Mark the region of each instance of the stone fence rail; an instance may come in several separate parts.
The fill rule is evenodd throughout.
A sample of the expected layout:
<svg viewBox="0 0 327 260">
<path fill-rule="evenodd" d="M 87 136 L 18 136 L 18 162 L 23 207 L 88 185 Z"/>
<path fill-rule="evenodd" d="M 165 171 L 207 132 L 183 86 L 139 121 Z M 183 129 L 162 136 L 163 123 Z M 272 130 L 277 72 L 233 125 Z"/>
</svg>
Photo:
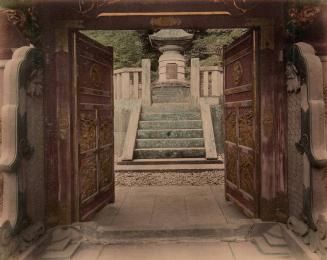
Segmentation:
<svg viewBox="0 0 327 260">
<path fill-rule="evenodd" d="M 138 99 L 142 97 L 142 68 L 123 68 L 114 71 L 114 86 L 115 100 L 126 99 Z"/>
<path fill-rule="evenodd" d="M 151 73 L 150 60 L 146 59 L 142 59 L 142 67 L 134 68 L 123 68 L 115 70 L 113 78 L 114 86 L 114 96 L 115 100 L 120 100 L 141 99 L 147 103 L 149 98 L 150 88 Z"/>
<path fill-rule="evenodd" d="M 210 66 L 206 67 L 200 67 L 200 97 L 218 97 L 223 95 L 223 71 L 221 67 L 217 66 Z"/>
<path fill-rule="evenodd" d="M 190 82 L 191 86 L 191 94 L 193 98 L 198 99 L 202 97 L 219 97 L 223 95 L 223 68 L 219 66 L 200 66 L 200 58 L 191 58 L 191 73 L 190 78 L 191 78 Z"/>
</svg>

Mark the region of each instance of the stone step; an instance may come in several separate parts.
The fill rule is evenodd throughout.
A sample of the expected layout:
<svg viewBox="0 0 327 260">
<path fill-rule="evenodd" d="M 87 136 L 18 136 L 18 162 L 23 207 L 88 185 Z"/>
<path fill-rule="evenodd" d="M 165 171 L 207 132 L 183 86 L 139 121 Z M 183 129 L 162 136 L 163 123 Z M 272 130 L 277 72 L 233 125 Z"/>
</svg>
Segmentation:
<svg viewBox="0 0 327 260">
<path fill-rule="evenodd" d="M 152 90 L 152 94 L 165 93 L 173 93 L 186 94 L 190 93 L 190 88 L 178 87 L 165 87 L 161 88 L 153 88 Z"/>
<path fill-rule="evenodd" d="M 152 92 L 153 97 L 154 96 L 157 95 L 164 95 L 168 94 L 172 95 L 174 94 L 182 96 L 188 96 L 190 95 L 190 91 L 186 90 L 188 91 L 178 90 L 156 90 L 158 91 Z"/>
<path fill-rule="evenodd" d="M 109 244 L 128 244 L 133 243 L 133 244 L 149 242 L 156 242 L 163 241 L 176 243 L 184 241 L 196 241 L 200 242 L 213 241 L 230 241 L 238 239 L 240 241 L 247 241 L 247 236 L 253 225 L 251 224 L 227 224 L 222 221 L 222 225 L 215 227 L 211 225 L 200 227 L 191 226 L 183 228 L 175 228 L 173 229 L 165 228 L 153 230 L 154 229 L 128 230 L 116 229 L 110 226 L 101 227 L 101 232 L 98 236 L 100 240 Z"/>
<path fill-rule="evenodd" d="M 176 120 L 201 120 L 201 116 L 200 112 L 183 112 L 179 113 L 142 113 L 141 116 L 141 120 L 144 121 L 157 121 Z"/>
<path fill-rule="evenodd" d="M 187 95 L 191 92 L 187 91 L 173 90 L 159 90 L 152 92 L 153 97 L 154 95 L 169 94 L 169 95 L 172 94 L 183 95 Z"/>
<path fill-rule="evenodd" d="M 159 159 L 136 159 L 132 161 L 120 161 L 116 164 L 119 165 L 158 165 L 156 166 L 163 165 L 192 165 L 203 164 L 207 165 L 209 164 L 213 164 L 217 166 L 217 168 L 222 169 L 224 168 L 224 162 L 221 160 L 208 160 L 205 158 L 170 158 L 164 159 L 166 158 L 161 158 Z"/>
<path fill-rule="evenodd" d="M 163 104 L 154 104 L 150 106 L 142 106 L 142 113 L 171 113 L 190 112 L 200 112 L 200 108 L 191 104 L 170 103 L 169 105 Z"/>
<path fill-rule="evenodd" d="M 139 128 L 140 130 L 149 129 L 159 129 L 157 130 L 164 129 L 202 129 L 202 121 L 200 120 L 182 120 L 178 121 L 140 121 L 139 124 Z"/>
<path fill-rule="evenodd" d="M 153 97 L 152 99 L 153 103 L 187 103 L 191 101 L 191 98 L 187 97 L 183 97 L 175 96 L 173 97 Z"/>
<path fill-rule="evenodd" d="M 187 147 L 185 148 L 194 147 L 204 147 L 204 139 L 202 138 L 179 139 L 169 139 L 165 138 L 167 139 L 137 139 L 136 142 L 136 149 L 153 148 L 180 148 Z"/>
<path fill-rule="evenodd" d="M 267 242 L 262 236 L 257 236 L 259 237 L 254 237 L 252 241 L 256 246 L 261 253 L 265 255 L 291 256 L 290 255 L 292 254 L 287 246 L 270 246 Z"/>
<path fill-rule="evenodd" d="M 205 156 L 205 148 L 195 148 L 191 147 L 193 148 L 162 148 L 140 149 L 135 149 L 134 152 L 134 158 L 137 159 L 150 159 L 171 158 L 204 158 Z"/>
<path fill-rule="evenodd" d="M 287 245 L 287 244 L 284 238 L 277 237 L 270 234 L 270 233 L 267 233 L 263 234 L 263 237 L 270 246 L 275 247 L 286 247 Z"/>
<path fill-rule="evenodd" d="M 137 133 L 137 138 L 140 139 L 154 139 L 175 138 L 203 138 L 203 130 L 201 129 L 162 129 L 158 130 L 138 130 Z"/>
</svg>

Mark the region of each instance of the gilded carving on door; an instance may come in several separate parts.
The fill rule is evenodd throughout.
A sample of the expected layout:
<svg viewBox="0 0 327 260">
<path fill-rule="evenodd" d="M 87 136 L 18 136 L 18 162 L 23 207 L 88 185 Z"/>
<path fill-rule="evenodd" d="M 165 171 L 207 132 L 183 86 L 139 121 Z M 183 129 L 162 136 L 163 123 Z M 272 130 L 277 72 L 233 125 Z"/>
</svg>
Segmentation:
<svg viewBox="0 0 327 260">
<path fill-rule="evenodd" d="M 227 110 L 225 119 L 226 129 L 226 140 L 231 141 L 229 142 L 237 143 L 236 130 L 236 112 L 235 110 L 231 110 L 225 109 Z"/>
<path fill-rule="evenodd" d="M 253 180 L 254 174 L 254 157 L 252 152 L 247 153 L 243 152 L 241 152 L 239 162 L 240 160 L 240 188 L 244 191 L 253 196 L 254 194 L 254 178 Z"/>
<path fill-rule="evenodd" d="M 256 149 L 260 147 L 256 145 L 258 133 L 257 96 L 256 75 L 257 43 L 257 31 L 250 31 L 234 42 L 231 45 L 224 48 L 224 99 L 225 121 L 225 149 L 226 171 L 226 180 L 225 187 L 226 197 L 234 201 L 249 215 L 255 216 L 259 213 L 258 196 L 259 192 L 256 191 L 260 179 L 256 177 L 257 171 L 257 153 Z"/>
<path fill-rule="evenodd" d="M 81 152 L 85 152 L 92 149 L 96 148 L 96 123 L 95 112 L 93 111 L 82 111 L 80 114 L 80 129 L 81 133 L 80 140 L 80 146 Z"/>
<path fill-rule="evenodd" d="M 76 100 L 75 129 L 75 180 L 77 201 L 76 213 L 76 220 L 88 220 L 95 212 L 99 210 L 107 204 L 114 201 L 113 142 L 113 97 L 112 93 L 113 89 L 112 75 L 113 71 L 112 56 L 112 48 L 107 48 L 79 33 L 74 33 L 74 65 L 74 72 L 76 81 L 74 87 Z"/>
<path fill-rule="evenodd" d="M 80 186 L 80 193 L 81 201 L 85 200 L 97 192 L 97 183 L 96 178 L 97 180 L 96 163 L 96 159 L 93 155 L 92 157 L 87 157 L 82 159 L 81 161 L 81 165 L 79 174 Z"/>
<path fill-rule="evenodd" d="M 239 116 L 239 143 L 240 145 L 247 146 L 252 148 L 254 147 L 253 132 L 253 122 L 254 118 L 253 116 L 253 112 L 252 108 L 248 108 L 250 109 L 240 109 Z"/>
<path fill-rule="evenodd" d="M 226 162 L 226 178 L 234 184 L 236 185 L 238 180 L 237 175 L 237 150 L 236 146 L 234 146 L 228 145 L 226 148 L 227 158 L 228 158 Z"/>
</svg>

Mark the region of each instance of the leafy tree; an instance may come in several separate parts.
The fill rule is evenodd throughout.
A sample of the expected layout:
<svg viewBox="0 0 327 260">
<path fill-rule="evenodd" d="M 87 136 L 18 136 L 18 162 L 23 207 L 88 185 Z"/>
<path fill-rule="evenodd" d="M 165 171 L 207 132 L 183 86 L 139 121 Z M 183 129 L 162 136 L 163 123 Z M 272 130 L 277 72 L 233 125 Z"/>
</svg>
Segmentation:
<svg viewBox="0 0 327 260">
<path fill-rule="evenodd" d="M 222 59 L 221 54 L 221 50 L 223 46 L 231 43 L 245 33 L 248 29 L 210 29 L 203 31 L 194 31 L 194 39 L 192 43 L 192 47 L 186 52 L 186 55 L 188 62 L 191 58 L 196 57 L 200 58 L 201 65 L 206 66 L 210 66 L 219 65 Z"/>
<path fill-rule="evenodd" d="M 107 31 L 99 30 L 97 31 L 83 31 L 84 34 L 106 46 L 112 46 L 114 49 L 114 68 L 116 69 L 126 67 L 137 67 L 141 66 L 141 59 L 146 58 L 151 59 L 151 67 L 154 74 L 157 71 L 158 65 L 158 60 L 160 55 L 159 51 L 153 48 L 150 43 L 148 36 L 156 31 L 150 30 L 141 30 L 137 31 L 127 30 L 123 30 Z M 229 44 L 234 40 L 239 37 L 247 31 L 246 29 L 210 29 L 206 30 L 186 30 L 189 32 L 194 34 L 194 39 L 189 48 L 185 52 L 185 56 L 189 67 L 190 59 L 193 57 L 198 57 L 201 61 L 201 65 L 208 66 L 218 65 L 221 60 L 221 53 L 220 51 L 223 46 Z"/>
<path fill-rule="evenodd" d="M 105 46 L 112 46 L 114 49 L 114 68 L 117 69 L 125 67 L 137 67 L 141 66 L 141 61 L 143 57 L 143 51 L 142 44 L 141 40 L 137 31 L 126 30 L 108 31 L 96 30 L 98 31 L 83 31 L 84 34 L 93 39 L 97 41 Z"/>
</svg>

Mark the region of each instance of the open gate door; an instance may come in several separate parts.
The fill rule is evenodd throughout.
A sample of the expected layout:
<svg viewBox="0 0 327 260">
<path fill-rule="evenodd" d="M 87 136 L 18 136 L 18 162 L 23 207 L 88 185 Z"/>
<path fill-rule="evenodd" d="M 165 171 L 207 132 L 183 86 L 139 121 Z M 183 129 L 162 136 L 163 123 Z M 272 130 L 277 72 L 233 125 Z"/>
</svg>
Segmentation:
<svg viewBox="0 0 327 260">
<path fill-rule="evenodd" d="M 258 175 L 259 163 L 258 158 L 259 146 L 258 99 L 257 72 L 258 42 L 257 31 L 252 30 L 228 46 L 224 48 L 223 56 L 224 62 L 224 106 L 225 128 L 225 141 L 224 145 L 225 149 L 225 192 L 226 198 L 231 200 L 241 207 L 246 214 L 253 217 L 257 217 L 259 210 L 260 180 Z"/>
<path fill-rule="evenodd" d="M 101 45 L 78 32 L 72 33 L 73 41 L 72 47 L 73 59 L 73 79 L 74 119 L 74 153 L 75 161 L 74 166 L 75 220 L 84 221 L 88 219 L 107 204 L 114 201 L 114 171 L 113 166 L 114 162 L 113 127 L 113 53 L 112 49 Z"/>
</svg>

